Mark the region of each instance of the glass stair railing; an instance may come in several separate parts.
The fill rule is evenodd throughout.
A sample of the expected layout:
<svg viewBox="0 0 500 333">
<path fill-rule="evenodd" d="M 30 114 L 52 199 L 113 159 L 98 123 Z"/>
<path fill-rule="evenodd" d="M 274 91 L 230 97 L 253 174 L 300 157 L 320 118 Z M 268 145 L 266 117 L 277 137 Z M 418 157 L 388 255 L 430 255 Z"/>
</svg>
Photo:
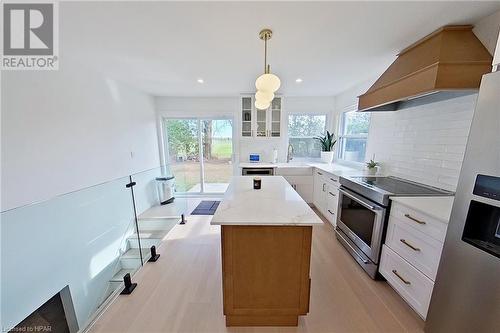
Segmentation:
<svg viewBox="0 0 500 333">
<path fill-rule="evenodd" d="M 1 212 L 1 297 L 1 327 L 8 330 L 22 323 L 54 296 L 60 293 L 63 304 L 69 305 L 67 319 L 71 331 L 83 331 L 91 325 L 101 311 L 120 294 L 124 287 L 123 278 L 128 273 L 134 282 L 134 276 L 151 256 L 151 246 L 160 247 L 162 242 L 181 219 L 181 214 L 186 214 L 186 204 L 181 199 L 164 206 L 159 205 L 156 178 L 170 174 L 168 167 L 160 167 L 66 194 L 41 202 Z"/>
</svg>

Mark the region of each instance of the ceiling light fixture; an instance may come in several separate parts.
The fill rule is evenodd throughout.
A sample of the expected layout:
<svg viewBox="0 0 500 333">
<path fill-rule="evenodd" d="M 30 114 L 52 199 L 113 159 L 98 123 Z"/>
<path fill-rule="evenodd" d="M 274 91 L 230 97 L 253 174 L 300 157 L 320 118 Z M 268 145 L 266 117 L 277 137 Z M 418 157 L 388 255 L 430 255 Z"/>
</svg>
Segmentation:
<svg viewBox="0 0 500 333">
<path fill-rule="evenodd" d="M 294 81 L 297 83 L 301 83 L 304 81 L 300 78 L 298 78 Z"/>
<path fill-rule="evenodd" d="M 201 84 L 204 83 L 204 80 L 200 78 L 196 80 L 198 81 L 197 82 Z"/>
<path fill-rule="evenodd" d="M 274 94 L 279 88 L 281 83 L 279 78 L 275 75 L 270 73 L 270 65 L 267 64 L 267 42 L 272 36 L 272 31 L 269 29 L 262 29 L 259 34 L 259 38 L 264 41 L 265 45 L 264 50 L 264 74 L 260 75 L 257 79 L 255 83 L 257 90 L 255 97 L 255 107 L 262 110 L 267 109 L 274 98 Z"/>
</svg>

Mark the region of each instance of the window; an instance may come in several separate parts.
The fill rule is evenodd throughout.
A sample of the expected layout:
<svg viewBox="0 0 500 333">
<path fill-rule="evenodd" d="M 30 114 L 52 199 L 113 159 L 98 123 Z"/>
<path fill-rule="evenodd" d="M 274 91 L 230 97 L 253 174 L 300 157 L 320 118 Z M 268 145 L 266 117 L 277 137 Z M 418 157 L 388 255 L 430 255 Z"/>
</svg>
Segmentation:
<svg viewBox="0 0 500 333">
<path fill-rule="evenodd" d="M 314 139 L 315 136 L 323 135 L 326 130 L 326 114 L 290 114 L 288 118 L 288 132 L 289 142 L 292 146 L 294 150 L 294 157 L 307 159 L 312 158 L 320 158 L 321 147 L 318 140 Z"/>
<path fill-rule="evenodd" d="M 370 113 L 366 113 L 353 111 L 347 111 L 342 114 L 340 125 L 338 147 L 338 158 L 345 161 L 363 163 L 365 160 L 366 147 L 370 122 Z"/>
</svg>

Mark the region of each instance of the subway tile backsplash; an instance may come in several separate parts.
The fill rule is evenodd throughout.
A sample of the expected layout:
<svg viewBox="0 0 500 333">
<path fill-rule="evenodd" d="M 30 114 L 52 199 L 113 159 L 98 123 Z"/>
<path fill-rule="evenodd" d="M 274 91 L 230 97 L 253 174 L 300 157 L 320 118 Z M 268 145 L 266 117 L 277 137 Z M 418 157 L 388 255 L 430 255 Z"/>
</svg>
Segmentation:
<svg viewBox="0 0 500 333">
<path fill-rule="evenodd" d="M 410 108 L 393 112 L 372 112 L 366 159 L 370 159 L 374 153 L 377 161 L 381 161 L 383 172 L 389 174 L 449 190 L 455 191 L 457 186 L 459 174 L 465 151 L 466 144 L 475 106 L 477 94 L 473 94 L 449 100 Z"/>
</svg>

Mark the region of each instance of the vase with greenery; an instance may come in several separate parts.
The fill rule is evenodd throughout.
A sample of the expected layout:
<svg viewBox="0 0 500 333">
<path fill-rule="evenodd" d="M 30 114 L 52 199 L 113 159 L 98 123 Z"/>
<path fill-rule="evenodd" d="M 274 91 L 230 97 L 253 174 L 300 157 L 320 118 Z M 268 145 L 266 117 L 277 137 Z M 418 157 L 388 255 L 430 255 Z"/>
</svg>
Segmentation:
<svg viewBox="0 0 500 333">
<path fill-rule="evenodd" d="M 321 160 L 326 163 L 331 163 L 333 162 L 334 152 L 334 146 L 337 141 L 334 134 L 327 131 L 325 136 L 317 136 L 313 138 L 317 140 L 320 142 L 321 148 Z"/>
<path fill-rule="evenodd" d="M 372 159 L 369 161 L 365 163 L 367 169 L 369 174 L 371 174 L 375 175 L 378 171 L 378 170 L 380 163 L 375 161 L 375 155 L 373 155 Z"/>
</svg>

